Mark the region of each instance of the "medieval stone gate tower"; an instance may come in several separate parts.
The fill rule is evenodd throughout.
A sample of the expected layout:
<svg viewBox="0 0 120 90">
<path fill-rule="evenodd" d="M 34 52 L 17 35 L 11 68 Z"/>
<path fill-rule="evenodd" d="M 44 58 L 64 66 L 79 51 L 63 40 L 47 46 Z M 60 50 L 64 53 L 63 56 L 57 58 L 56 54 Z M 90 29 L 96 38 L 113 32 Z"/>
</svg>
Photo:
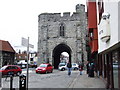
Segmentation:
<svg viewBox="0 0 120 90">
<path fill-rule="evenodd" d="M 79 5 L 76 5 L 76 12 L 73 12 L 72 16 L 71 14 L 70 16 L 70 12 L 64 12 L 62 17 L 61 14 L 62 13 L 43 13 L 38 16 L 38 62 L 39 64 L 42 63 L 48 62 L 52 64 L 54 67 L 55 68 L 57 68 L 60 61 L 60 56 L 62 52 L 66 52 L 68 53 L 70 57 L 69 58 L 72 63 L 74 62 L 78 63 L 76 62 L 87 60 L 86 43 L 86 36 L 87 32 L 86 28 L 87 24 L 86 19 L 85 6 L 81 4 L 77 4 Z"/>
</svg>

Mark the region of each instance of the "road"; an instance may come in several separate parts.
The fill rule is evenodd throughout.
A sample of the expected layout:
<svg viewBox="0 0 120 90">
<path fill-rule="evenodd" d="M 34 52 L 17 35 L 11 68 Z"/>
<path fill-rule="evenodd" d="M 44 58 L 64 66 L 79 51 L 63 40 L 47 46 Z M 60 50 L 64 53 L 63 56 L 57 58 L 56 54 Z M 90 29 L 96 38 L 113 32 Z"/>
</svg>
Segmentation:
<svg viewBox="0 0 120 90">
<path fill-rule="evenodd" d="M 28 87 L 31 88 L 82 88 L 80 87 L 85 88 L 87 87 L 88 88 L 92 87 L 91 88 L 97 87 L 95 88 L 101 88 L 99 87 L 103 88 L 102 87 L 96 84 L 95 86 L 94 83 L 92 83 L 92 85 L 89 84 L 88 81 L 90 82 L 98 82 L 99 80 L 95 78 L 91 79 L 88 77 L 87 76 L 85 73 L 84 71 L 84 73 L 81 77 L 79 74 L 79 71 L 72 71 L 72 72 L 71 76 L 68 76 L 67 74 L 67 70 L 65 71 L 54 70 L 53 73 L 43 74 L 37 74 L 35 73 L 35 69 L 30 69 L 29 72 L 29 82 Z M 2 87 L 5 88 L 9 88 L 10 86 L 10 78 L 8 78 L 5 82 L 5 78 L 2 78 Z M 19 88 L 19 77 L 14 77 L 13 80 L 13 88 Z M 83 83 L 79 84 L 75 84 L 79 82 L 81 82 L 77 79 L 80 78 Z M 26 74 L 26 70 L 23 70 L 23 74 Z M 100 85 L 102 84 L 100 83 L 99 83 Z M 86 79 L 87 78 L 89 79 Z"/>
</svg>

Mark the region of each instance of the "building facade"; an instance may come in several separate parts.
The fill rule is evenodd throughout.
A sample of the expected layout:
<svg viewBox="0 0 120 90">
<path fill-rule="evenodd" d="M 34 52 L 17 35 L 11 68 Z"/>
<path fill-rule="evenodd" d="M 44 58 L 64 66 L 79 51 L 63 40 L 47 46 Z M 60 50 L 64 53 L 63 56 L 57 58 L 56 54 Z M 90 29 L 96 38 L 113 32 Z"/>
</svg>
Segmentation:
<svg viewBox="0 0 120 90">
<path fill-rule="evenodd" d="M 18 54 L 17 52 L 15 58 L 17 63 L 19 61 L 22 60 L 27 60 L 27 52 L 21 52 L 23 53 L 20 52 Z"/>
<path fill-rule="evenodd" d="M 98 42 L 99 40 L 98 58 L 99 66 L 100 64 L 98 71 L 99 69 L 100 74 L 104 79 L 106 82 L 106 87 L 109 88 L 120 88 L 120 25 L 119 27 L 120 23 L 119 24 L 120 20 L 120 0 L 114 0 L 116 1 L 110 0 L 104 0 L 100 2 L 98 1 L 96 2 L 99 2 L 98 6 L 100 7 L 99 3 L 100 4 L 102 4 L 102 6 L 103 10 L 101 9 L 100 11 L 100 8 L 98 11 L 98 16 L 100 17 L 102 18 L 98 19 L 99 22 L 98 27 Z M 102 10 L 103 12 L 101 15 L 101 17 L 100 15 L 101 10 Z"/>
<path fill-rule="evenodd" d="M 15 61 L 16 63 L 24 60 L 25 61 L 27 62 L 27 59 L 29 63 L 32 64 L 36 63 L 37 65 L 37 52 L 29 52 L 29 55 L 27 55 L 27 51 L 22 51 L 24 52 L 19 52 L 15 54 Z M 28 59 L 29 57 L 29 61 Z"/>
<path fill-rule="evenodd" d="M 85 6 L 81 4 L 77 4 L 79 5 L 76 5 L 76 12 L 73 12 L 72 16 L 71 14 L 70 16 L 70 12 L 64 12 L 62 17 L 61 14 L 62 13 L 43 13 L 38 16 L 38 59 L 39 63 L 47 62 L 51 63 L 54 67 L 54 68 L 58 68 L 58 65 L 60 61 L 60 56 L 62 52 L 66 52 L 69 54 L 69 58 L 70 62 L 76 62 L 87 60 L 86 43 L 86 36 L 87 32 L 86 27 L 87 24 L 86 19 Z"/>
<path fill-rule="evenodd" d="M 91 2 L 91 0 L 88 0 L 87 3 L 87 9 L 88 23 L 88 30 L 89 44 L 88 43 L 89 47 L 89 56 L 88 61 L 92 61 L 96 62 L 97 58 L 98 50 L 98 33 L 97 18 L 97 13 L 96 8 L 97 10 L 96 6 L 96 2 Z"/>
<path fill-rule="evenodd" d="M 96 27 L 98 31 L 99 32 L 95 33 L 98 35 L 98 43 L 96 45 L 98 44 L 98 49 L 96 49 L 98 53 L 97 54 L 94 58 L 96 57 L 95 63 L 96 65 L 96 72 L 99 77 L 102 77 L 105 82 L 106 86 L 106 88 L 120 88 L 120 25 L 119 27 L 120 21 L 120 0 L 94 0 L 94 2 L 89 2 L 92 0 L 88 0 L 88 10 L 92 10 L 89 8 L 93 8 L 94 13 L 95 11 L 95 16 L 98 18 L 94 18 L 96 22 Z M 88 20 L 88 25 L 93 23 L 94 22 L 89 22 L 89 18 Z M 95 34 L 93 34 L 93 38 L 95 35 Z M 88 12 L 88 14 L 90 13 L 92 12 Z M 90 30 L 89 32 L 91 32 Z M 92 46 L 94 46 L 93 44 Z M 92 60 L 92 57 L 91 58 Z"/>
<path fill-rule="evenodd" d="M 14 64 L 15 56 L 15 51 L 8 41 L 0 40 L 0 63 L 1 61 L 0 66 L 1 67 L 8 64 Z"/>
</svg>

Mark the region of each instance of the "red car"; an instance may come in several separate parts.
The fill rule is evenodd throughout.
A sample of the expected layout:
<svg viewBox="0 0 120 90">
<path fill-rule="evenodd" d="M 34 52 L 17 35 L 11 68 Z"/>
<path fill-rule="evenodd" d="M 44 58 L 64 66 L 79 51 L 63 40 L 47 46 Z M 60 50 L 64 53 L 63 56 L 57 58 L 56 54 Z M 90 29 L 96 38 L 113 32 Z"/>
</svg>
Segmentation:
<svg viewBox="0 0 120 90">
<path fill-rule="evenodd" d="M 7 66 L 3 66 L 0 70 L 0 74 L 1 72 L 3 76 L 6 75 L 20 75 L 22 73 L 22 69 L 18 66 L 16 65 L 5 65 Z"/>
<path fill-rule="evenodd" d="M 47 63 L 42 63 L 44 64 L 40 64 L 40 66 L 36 68 L 36 73 L 46 73 L 51 72 L 52 74 L 53 70 L 53 66 L 51 64 Z"/>
</svg>

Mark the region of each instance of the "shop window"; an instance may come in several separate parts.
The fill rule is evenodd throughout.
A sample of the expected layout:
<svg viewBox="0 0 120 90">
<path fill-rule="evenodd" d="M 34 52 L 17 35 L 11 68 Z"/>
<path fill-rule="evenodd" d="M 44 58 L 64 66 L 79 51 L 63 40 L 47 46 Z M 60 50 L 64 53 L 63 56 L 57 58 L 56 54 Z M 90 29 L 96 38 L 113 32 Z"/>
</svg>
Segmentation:
<svg viewBox="0 0 120 90">
<path fill-rule="evenodd" d="M 114 84 L 114 88 L 118 88 L 118 52 L 114 52 L 113 55 L 113 74 Z"/>
</svg>

